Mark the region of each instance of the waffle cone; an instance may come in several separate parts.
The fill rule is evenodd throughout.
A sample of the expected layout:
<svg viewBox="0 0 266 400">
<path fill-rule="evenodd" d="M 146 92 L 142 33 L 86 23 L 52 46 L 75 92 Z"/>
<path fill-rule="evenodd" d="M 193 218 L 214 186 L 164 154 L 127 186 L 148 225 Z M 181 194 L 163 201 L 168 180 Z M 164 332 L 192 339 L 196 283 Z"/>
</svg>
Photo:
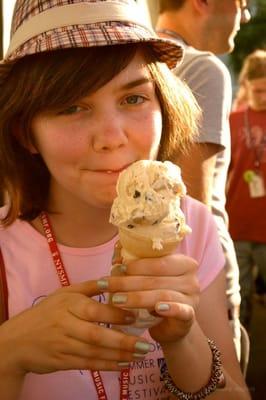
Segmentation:
<svg viewBox="0 0 266 400">
<path fill-rule="evenodd" d="M 180 238 L 176 240 L 164 240 L 162 248 L 160 249 L 153 248 L 153 242 L 151 238 L 141 235 L 136 232 L 135 231 L 123 228 L 119 228 L 119 236 L 120 242 L 122 246 L 122 256 L 127 254 L 131 255 L 130 259 L 149 258 L 154 258 L 164 256 L 173 253 L 180 241 Z"/>
</svg>

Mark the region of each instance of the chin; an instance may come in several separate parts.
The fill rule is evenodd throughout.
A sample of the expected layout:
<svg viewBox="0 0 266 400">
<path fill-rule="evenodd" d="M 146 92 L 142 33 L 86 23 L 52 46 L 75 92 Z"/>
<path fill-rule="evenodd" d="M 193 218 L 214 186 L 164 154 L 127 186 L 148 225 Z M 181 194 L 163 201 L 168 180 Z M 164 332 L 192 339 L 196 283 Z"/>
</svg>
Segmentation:
<svg viewBox="0 0 266 400">
<path fill-rule="evenodd" d="M 98 198 L 98 202 L 99 208 L 110 209 L 112 205 L 115 198 L 117 195 L 115 190 L 114 192 L 110 193 L 106 193 L 102 196 Z"/>
<path fill-rule="evenodd" d="M 223 44 L 223 46 L 221 46 L 220 51 L 217 53 L 215 54 L 228 54 L 232 52 L 233 52 L 233 51 L 235 47 L 235 43 L 230 41 L 228 42 Z"/>
<path fill-rule="evenodd" d="M 234 37 L 230 37 L 225 37 L 223 41 L 221 37 L 221 39 L 219 43 L 217 43 L 217 48 L 215 52 L 215 54 L 221 54 L 221 55 L 230 53 L 234 50 L 235 46 Z"/>
<path fill-rule="evenodd" d="M 233 52 L 233 51 L 235 48 L 235 40 L 236 34 L 232 35 L 229 39 L 227 44 L 228 46 L 227 53 L 229 53 Z"/>
<path fill-rule="evenodd" d="M 233 44 L 229 44 L 229 46 L 227 52 L 226 51 L 227 54 L 232 53 L 235 48 L 235 43 L 231 43 Z"/>
<path fill-rule="evenodd" d="M 266 111 L 266 104 L 262 105 L 255 105 L 252 107 L 250 108 L 252 108 L 256 111 Z"/>
<path fill-rule="evenodd" d="M 209 51 L 211 51 L 213 54 L 218 55 L 224 55 L 230 53 L 234 50 L 234 45 L 233 45 L 230 43 L 224 43 L 220 45 L 214 45 L 212 48 L 210 45 L 210 48 L 206 50 Z"/>
</svg>

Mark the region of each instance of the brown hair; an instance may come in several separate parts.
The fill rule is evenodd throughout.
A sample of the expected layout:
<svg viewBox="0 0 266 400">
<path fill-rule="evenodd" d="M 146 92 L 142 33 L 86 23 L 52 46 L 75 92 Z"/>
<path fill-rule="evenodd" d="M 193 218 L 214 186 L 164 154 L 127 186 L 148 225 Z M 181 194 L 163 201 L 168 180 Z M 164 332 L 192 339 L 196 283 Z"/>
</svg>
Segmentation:
<svg viewBox="0 0 266 400">
<path fill-rule="evenodd" d="M 243 84 L 245 80 L 249 80 L 248 81 L 252 80 L 266 77 L 266 50 L 258 49 L 253 52 L 245 58 L 239 77 L 239 84 Z"/>
<path fill-rule="evenodd" d="M 31 220 L 37 216 L 41 210 L 46 210 L 46 202 L 49 191 L 50 174 L 40 154 L 32 154 L 27 148 L 27 144 L 31 143 L 31 125 L 33 117 L 40 112 L 61 109 L 97 90 L 109 81 L 127 66 L 134 56 L 140 45 L 132 44 L 122 45 L 99 47 L 89 49 L 70 49 L 38 54 L 25 57 L 7 65 L 0 66 L 0 178 L 3 192 L 7 194 L 10 206 L 8 213 L 2 221 L 4 225 L 9 225 L 18 217 L 25 220 Z M 161 105 L 163 120 L 163 130 L 158 159 L 164 160 L 173 158 L 177 150 L 184 151 L 192 139 L 193 135 L 197 130 L 197 119 L 199 115 L 199 109 L 189 89 L 178 80 L 174 76 L 165 64 L 157 62 L 149 47 L 145 46 L 144 53 L 147 58 L 147 66 L 155 83 L 156 91 Z"/>
<path fill-rule="evenodd" d="M 183 5 L 185 1 L 186 0 L 159 0 L 159 13 L 167 12 L 168 11 L 172 11 L 180 9 Z"/>
</svg>

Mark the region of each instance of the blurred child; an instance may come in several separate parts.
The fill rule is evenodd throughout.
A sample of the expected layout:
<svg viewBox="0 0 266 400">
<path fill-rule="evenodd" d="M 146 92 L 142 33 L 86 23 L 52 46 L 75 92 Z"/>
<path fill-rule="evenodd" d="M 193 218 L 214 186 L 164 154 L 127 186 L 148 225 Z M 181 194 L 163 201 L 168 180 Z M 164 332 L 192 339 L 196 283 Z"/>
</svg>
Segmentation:
<svg viewBox="0 0 266 400">
<path fill-rule="evenodd" d="M 264 217 L 266 204 L 266 50 L 256 50 L 245 59 L 240 75 L 239 80 L 245 92 L 246 106 L 232 112 L 230 120 L 232 143 L 232 156 L 228 179 L 227 209 L 229 214 L 229 228 L 235 245 L 240 271 L 241 301 L 240 317 L 243 324 L 249 329 L 252 312 L 252 299 L 254 288 L 254 266 L 256 265 L 263 281 L 266 282 L 266 221 Z"/>
</svg>

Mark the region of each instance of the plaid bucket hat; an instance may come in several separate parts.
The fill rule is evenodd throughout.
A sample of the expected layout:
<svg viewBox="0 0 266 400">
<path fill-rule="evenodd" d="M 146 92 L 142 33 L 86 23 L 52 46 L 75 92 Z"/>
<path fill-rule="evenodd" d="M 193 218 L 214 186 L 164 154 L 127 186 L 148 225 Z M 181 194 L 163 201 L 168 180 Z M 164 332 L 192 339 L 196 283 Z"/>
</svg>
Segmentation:
<svg viewBox="0 0 266 400">
<path fill-rule="evenodd" d="M 9 63 L 25 56 L 42 52 L 70 48 L 104 46 L 133 43 L 146 43 L 151 46 L 159 61 L 165 62 L 170 68 L 174 68 L 182 59 L 183 51 L 182 47 L 170 40 L 159 38 L 148 24 L 145 17 L 134 0 L 17 0 L 13 15 L 10 44 L 6 54 L 1 63 Z"/>
</svg>

